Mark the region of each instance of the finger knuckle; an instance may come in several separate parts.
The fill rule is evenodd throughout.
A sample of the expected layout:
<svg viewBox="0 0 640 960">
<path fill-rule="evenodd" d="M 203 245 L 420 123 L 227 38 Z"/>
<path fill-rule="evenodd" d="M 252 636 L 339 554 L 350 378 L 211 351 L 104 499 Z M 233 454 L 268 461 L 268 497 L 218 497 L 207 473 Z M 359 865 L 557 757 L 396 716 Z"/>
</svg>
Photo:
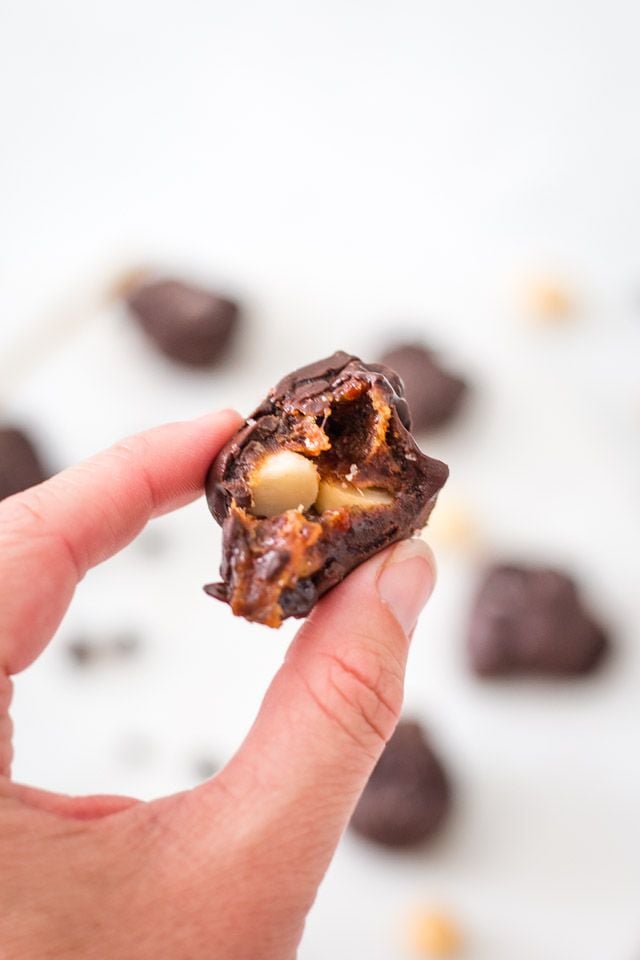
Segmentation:
<svg viewBox="0 0 640 960">
<path fill-rule="evenodd" d="M 31 489 L 9 497 L 0 504 L 0 529 L 4 535 L 9 535 L 15 531 L 21 533 L 25 532 L 29 533 L 36 531 L 44 526 L 44 520 L 39 507 L 37 495 Z"/>
<path fill-rule="evenodd" d="M 315 699 L 329 719 L 362 748 L 376 756 L 395 728 L 401 709 L 403 693 L 402 671 L 399 667 L 365 645 L 352 645 L 348 652 L 342 653 L 331 652 L 323 655 L 323 667 L 314 686 Z"/>
<path fill-rule="evenodd" d="M 65 559 L 73 570 L 76 579 L 80 580 L 86 569 L 85 559 L 78 555 L 71 538 L 57 525 L 52 525 L 47 515 L 46 500 L 38 488 L 32 488 L 9 498 L 0 505 L 0 540 L 5 550 L 9 551 L 13 545 L 18 553 L 24 550 L 24 544 L 41 542 L 45 546 L 53 544 L 57 555 Z M 56 495 L 51 490 L 49 496 Z"/>
<path fill-rule="evenodd" d="M 148 454 L 150 447 L 149 439 L 143 434 L 134 434 L 120 440 L 110 449 L 110 453 L 116 458 L 122 459 L 127 462 L 136 462 L 144 457 Z"/>
<path fill-rule="evenodd" d="M 157 493 L 154 478 L 146 465 L 152 452 L 152 445 L 147 437 L 143 434 L 134 434 L 119 441 L 104 454 L 134 473 L 136 479 L 140 482 L 149 501 L 150 508 L 154 509 L 159 499 Z"/>
</svg>

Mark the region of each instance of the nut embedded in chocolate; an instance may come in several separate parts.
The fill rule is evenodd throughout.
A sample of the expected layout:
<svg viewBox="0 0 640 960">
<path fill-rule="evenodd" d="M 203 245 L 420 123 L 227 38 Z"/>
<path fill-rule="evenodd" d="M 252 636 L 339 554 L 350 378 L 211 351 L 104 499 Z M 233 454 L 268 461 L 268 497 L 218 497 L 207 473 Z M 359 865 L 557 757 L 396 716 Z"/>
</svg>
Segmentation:
<svg viewBox="0 0 640 960">
<path fill-rule="evenodd" d="M 532 673 L 561 676 L 583 674 L 595 667 L 608 645 L 607 637 L 602 627 L 583 606 L 574 581 L 564 573 L 551 569 L 512 565 L 496 565 L 488 571 L 479 589 L 471 615 L 468 648 L 472 667 L 476 673 L 489 676 L 517 673 Z"/>
<path fill-rule="evenodd" d="M 29 437 L 23 431 L 13 428 L 5 427 L 0 429 L 0 500 L 26 489 L 45 480 L 47 476 L 34 446 Z"/>
<path fill-rule="evenodd" d="M 468 389 L 465 381 L 443 369 L 437 361 L 434 353 L 419 343 L 399 344 L 388 351 L 381 358 L 381 362 L 395 370 L 403 382 L 414 430 L 419 432 L 442 426 L 455 416 Z"/>
<path fill-rule="evenodd" d="M 160 279 L 138 286 L 127 297 L 128 306 L 142 328 L 148 336 L 164 354 L 177 362 L 192 366 L 207 366 L 218 360 L 231 339 L 238 322 L 239 312 L 237 304 L 214 293 L 175 279 Z"/>
<path fill-rule="evenodd" d="M 404 721 L 399 723 L 373 771 L 353 814 L 350 825 L 356 832 L 369 839 L 388 847 L 407 847 L 416 845 L 433 836 L 441 826 L 449 809 L 451 797 L 451 788 L 441 762 L 433 751 L 421 727 L 415 722 Z"/>
<path fill-rule="evenodd" d="M 318 599 L 359 564 L 388 545 L 411 535 L 425 524 L 449 472 L 446 465 L 423 454 L 411 436 L 409 414 L 399 378 L 387 367 L 366 364 L 347 353 L 342 352 L 298 370 L 282 379 L 215 460 L 207 480 L 207 497 L 212 514 L 223 527 L 222 582 L 204 587 L 209 594 L 229 603 L 235 614 L 276 628 L 287 617 L 306 617 Z"/>
</svg>

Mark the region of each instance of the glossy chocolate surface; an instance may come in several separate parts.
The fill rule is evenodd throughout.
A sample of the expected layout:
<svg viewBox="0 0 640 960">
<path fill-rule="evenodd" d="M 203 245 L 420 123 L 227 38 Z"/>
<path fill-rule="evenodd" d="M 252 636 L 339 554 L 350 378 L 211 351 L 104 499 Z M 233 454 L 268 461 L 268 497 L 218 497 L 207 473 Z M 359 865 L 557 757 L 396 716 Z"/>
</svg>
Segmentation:
<svg viewBox="0 0 640 960">
<path fill-rule="evenodd" d="M 318 599 L 357 565 L 393 542 L 410 536 L 424 525 L 449 472 L 446 465 L 423 454 L 410 433 L 410 419 L 400 380 L 394 372 L 380 365 L 368 365 L 352 355 L 341 352 L 296 371 L 282 379 L 218 456 L 207 479 L 207 496 L 211 511 L 223 528 L 222 582 L 204 588 L 213 596 L 230 604 L 235 614 L 276 627 L 286 617 L 306 617 Z M 302 510 L 292 509 L 271 518 L 252 516 L 251 475 L 266 457 L 285 448 L 314 460 L 321 478 L 361 492 L 371 488 L 385 491 L 392 503 L 363 509 Z"/>
</svg>

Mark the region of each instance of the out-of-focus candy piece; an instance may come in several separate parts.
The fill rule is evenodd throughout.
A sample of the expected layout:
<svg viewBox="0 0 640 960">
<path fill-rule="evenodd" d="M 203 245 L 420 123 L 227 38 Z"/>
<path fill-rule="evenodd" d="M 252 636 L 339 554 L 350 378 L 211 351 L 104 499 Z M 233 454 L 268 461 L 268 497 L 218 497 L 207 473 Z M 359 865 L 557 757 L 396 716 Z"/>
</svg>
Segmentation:
<svg viewBox="0 0 640 960">
<path fill-rule="evenodd" d="M 481 535 L 474 517 L 468 505 L 463 500 L 448 495 L 446 489 L 439 495 L 438 506 L 430 518 L 428 528 L 425 528 L 422 535 L 435 549 L 442 549 L 458 553 L 474 553 L 481 545 Z"/>
<path fill-rule="evenodd" d="M 400 723 L 383 752 L 364 790 L 352 817 L 351 826 L 357 833 L 384 846 L 401 848 L 415 846 L 436 834 L 443 822 L 450 806 L 451 788 L 441 762 L 431 747 L 421 727 L 415 722 L 404 721 Z"/>
<path fill-rule="evenodd" d="M 113 659 L 129 659 L 138 655 L 142 647 L 141 639 L 137 633 L 131 630 L 122 630 L 109 638 L 108 645 L 106 649 L 107 655 Z"/>
<path fill-rule="evenodd" d="M 94 641 L 89 638 L 84 636 L 80 636 L 70 641 L 66 647 L 66 652 L 70 660 L 74 666 L 83 668 L 96 663 L 101 657 L 101 652 L 99 646 Z"/>
<path fill-rule="evenodd" d="M 162 353 L 178 363 L 195 367 L 206 367 L 220 359 L 230 342 L 239 322 L 239 308 L 236 303 L 212 291 L 175 279 L 153 279 L 133 287 L 126 295 L 126 301 L 132 314 L 148 337 Z"/>
<path fill-rule="evenodd" d="M 477 674 L 490 676 L 529 673 L 560 676 L 580 675 L 592 670 L 601 660 L 609 642 L 603 627 L 593 618 L 583 604 L 574 580 L 565 573 L 554 569 L 512 564 L 500 564 L 488 569 L 480 586 L 471 612 L 468 647 L 472 667 Z"/>
<path fill-rule="evenodd" d="M 380 361 L 395 371 L 400 377 L 403 383 L 411 417 L 412 429 L 415 432 L 430 430 L 444 425 L 456 415 L 468 390 L 466 382 L 461 378 L 450 372 L 440 364 L 434 352 L 421 343 L 406 343 L 396 345 L 383 354 Z"/>
<path fill-rule="evenodd" d="M 552 324 L 569 320 L 576 314 L 576 304 L 573 294 L 562 282 L 551 277 L 541 277 L 529 281 L 526 285 L 524 291 L 524 306 L 531 320 L 536 323 L 543 324 Z"/>
<path fill-rule="evenodd" d="M 105 664 L 131 660 L 139 655 L 143 644 L 138 634 L 132 630 L 124 629 L 108 635 L 86 634 L 79 635 L 68 642 L 66 646 L 67 656 L 76 667 L 87 668 Z"/>
<path fill-rule="evenodd" d="M 0 500 L 19 492 L 43 481 L 48 477 L 32 441 L 24 431 L 13 427 L 0 427 Z"/>
<path fill-rule="evenodd" d="M 150 280 L 152 274 L 149 268 L 139 265 L 135 265 L 120 269 L 107 279 L 104 289 L 104 297 L 107 302 L 114 300 L 120 300 L 128 298 L 136 289 L 140 289 L 144 284 Z"/>
<path fill-rule="evenodd" d="M 198 782 L 208 780 L 216 774 L 220 768 L 220 765 L 211 755 L 203 755 L 196 757 L 192 765 L 193 774 Z"/>
<path fill-rule="evenodd" d="M 456 923 L 449 915 L 440 909 L 427 907 L 415 910 L 409 920 L 408 943 L 413 952 L 424 958 L 444 958 L 458 956 L 462 945 L 462 936 Z"/>
</svg>

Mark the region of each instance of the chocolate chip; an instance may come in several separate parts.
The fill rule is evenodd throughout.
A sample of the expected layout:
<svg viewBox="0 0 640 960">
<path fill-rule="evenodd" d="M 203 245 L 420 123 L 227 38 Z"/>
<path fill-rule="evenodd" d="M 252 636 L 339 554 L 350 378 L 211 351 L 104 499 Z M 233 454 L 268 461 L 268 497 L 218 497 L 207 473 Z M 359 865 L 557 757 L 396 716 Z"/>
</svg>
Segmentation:
<svg viewBox="0 0 640 960">
<path fill-rule="evenodd" d="M 495 566 L 487 572 L 480 586 L 471 614 L 468 646 L 471 664 L 476 673 L 483 675 L 500 675 L 516 673 L 534 673 L 552 675 L 580 675 L 596 667 L 608 645 L 608 639 L 602 627 L 583 606 L 574 581 L 566 574 L 554 569 L 505 564 Z"/>
<path fill-rule="evenodd" d="M 164 354 L 177 362 L 192 366 L 207 366 L 220 359 L 231 339 L 239 322 L 239 309 L 236 303 L 217 294 L 175 279 L 160 279 L 137 287 L 127 298 L 128 307 L 147 335 Z"/>
<path fill-rule="evenodd" d="M 467 386 L 464 380 L 450 373 L 439 364 L 434 353 L 419 343 L 409 343 L 395 346 L 383 355 L 382 362 L 396 371 L 403 383 L 414 430 L 418 432 L 432 429 L 444 425 L 457 414 L 467 390 Z"/>
<path fill-rule="evenodd" d="M 365 788 L 351 819 L 351 828 L 368 839 L 389 847 L 407 847 L 419 844 L 434 836 L 440 828 L 450 807 L 451 788 L 441 763 L 431 747 L 422 728 L 415 722 L 405 721 L 400 723 L 383 752 Z"/>
<path fill-rule="evenodd" d="M 296 371 L 279 382 L 214 462 L 206 483 L 209 508 L 223 528 L 222 583 L 204 587 L 207 593 L 230 604 L 235 614 L 276 628 L 287 617 L 306 617 L 319 597 L 343 579 L 353 568 L 391 543 L 407 537 L 424 525 L 449 472 L 446 465 L 423 454 L 408 431 L 409 417 L 399 378 L 383 366 L 366 364 L 355 357 L 341 352 Z"/>
<path fill-rule="evenodd" d="M 0 427 L 0 500 L 19 492 L 43 481 L 47 478 L 47 474 L 43 466 L 33 443 L 27 434 L 21 430 L 9 427 Z"/>
</svg>

